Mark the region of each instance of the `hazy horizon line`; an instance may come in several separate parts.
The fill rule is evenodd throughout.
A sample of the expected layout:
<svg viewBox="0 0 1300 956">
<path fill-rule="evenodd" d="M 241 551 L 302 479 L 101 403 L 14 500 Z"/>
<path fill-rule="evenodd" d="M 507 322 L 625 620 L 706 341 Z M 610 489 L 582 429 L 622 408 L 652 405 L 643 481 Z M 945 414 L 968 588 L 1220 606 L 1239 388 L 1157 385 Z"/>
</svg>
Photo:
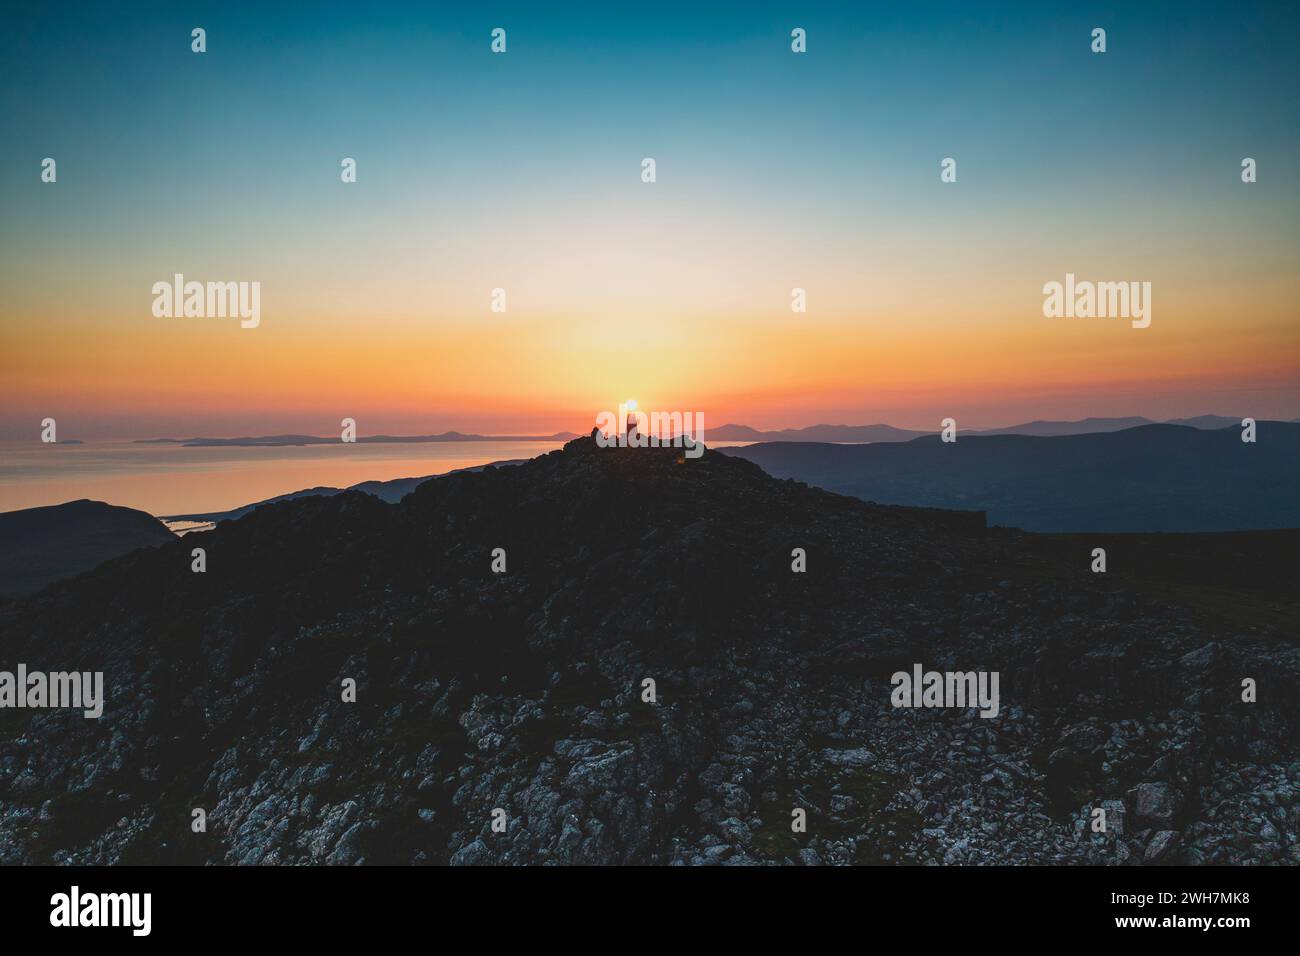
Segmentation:
<svg viewBox="0 0 1300 956">
<path fill-rule="evenodd" d="M 331 435 L 289 430 L 243 431 L 231 430 L 225 433 L 214 432 L 162 435 L 103 435 L 83 439 L 74 434 L 59 438 L 58 444 L 99 441 L 137 443 L 187 443 L 197 441 L 232 442 L 242 440 L 264 440 L 272 438 L 311 438 L 326 444 L 334 440 Z M 459 434 L 471 438 L 500 441 L 547 441 L 564 434 L 583 437 L 596 427 L 594 420 L 588 428 L 564 427 L 529 432 L 524 430 L 496 433 L 453 426 L 437 431 L 400 431 L 378 430 L 372 433 L 357 432 L 357 441 L 384 438 L 415 443 L 421 438 L 438 438 L 450 434 Z M 1211 412 L 1158 418 L 1136 413 L 1121 415 L 1086 415 L 1076 418 L 1033 418 L 1016 420 L 1004 424 L 964 423 L 958 418 L 958 426 L 967 431 L 986 431 L 1012 428 L 1039 423 L 1080 424 L 1086 422 L 1103 422 L 1142 418 L 1148 423 L 1165 424 L 1212 417 L 1240 420 L 1248 416 L 1260 421 L 1300 421 L 1300 409 L 1295 409 L 1296 414 L 1241 416 Z M 932 425 L 900 424 L 883 420 L 855 423 L 820 420 L 810 424 L 775 426 L 756 425 L 733 418 L 713 427 L 717 429 L 736 427 L 748 428 L 761 433 L 794 432 L 820 428 L 853 428 L 888 427 L 903 431 L 939 432 L 943 425 L 935 421 Z M 0 441 L 18 443 L 28 440 L 9 433 L 1 433 Z M 33 429 L 33 433 L 39 441 L 39 429 Z"/>
</svg>

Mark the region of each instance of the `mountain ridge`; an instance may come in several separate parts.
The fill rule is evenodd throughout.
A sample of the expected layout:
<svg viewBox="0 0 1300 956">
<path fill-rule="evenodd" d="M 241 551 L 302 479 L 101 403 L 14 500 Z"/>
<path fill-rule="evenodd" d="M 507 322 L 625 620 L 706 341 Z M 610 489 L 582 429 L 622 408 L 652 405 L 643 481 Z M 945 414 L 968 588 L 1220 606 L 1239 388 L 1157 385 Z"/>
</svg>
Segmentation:
<svg viewBox="0 0 1300 956">
<path fill-rule="evenodd" d="M 982 531 L 961 515 L 875 505 L 768 476 L 750 461 L 709 452 L 691 461 L 674 449 L 599 448 L 589 437 L 517 466 L 433 478 L 394 505 L 358 492 L 274 503 L 181 542 L 125 556 L 24 600 L 0 605 L 7 655 L 32 667 L 104 669 L 108 700 L 100 722 L 62 711 L 0 710 L 0 863 L 725 863 L 963 863 L 1284 862 L 1288 848 L 1274 835 L 1296 799 L 1285 768 L 1295 759 L 1300 653 L 1268 622 L 1226 633 L 1190 606 L 1135 590 L 1118 560 L 1115 578 L 1090 574 L 1084 548 L 1056 540 L 1051 558 L 1031 534 Z M 890 705 L 889 673 L 914 664 L 1002 673 L 1001 717 L 987 721 L 970 710 L 900 710 Z M 1089 805 L 1107 799 L 1127 821 L 1105 839 L 1085 837 Z M 1246 668 L 1271 692 L 1258 706 L 1241 710 L 1235 677 Z M 807 811 L 808 834 L 791 832 L 791 807 Z M 206 548 L 207 572 L 191 572 L 189 549 Z M 206 808 L 207 832 L 191 832 L 192 808 Z M 793 548 L 806 551 L 806 571 L 792 570 Z M 355 680 L 355 703 L 340 695 Z"/>
<path fill-rule="evenodd" d="M 1293 490 L 1300 484 L 1300 424 L 1263 421 L 1256 424 L 1256 443 L 1241 442 L 1241 429 L 1204 430 L 1185 425 L 1153 424 L 1110 432 L 1053 436 L 967 434 L 959 432 L 954 443 L 944 443 L 936 433 L 907 442 L 854 445 L 815 443 L 765 443 L 719 449 L 718 453 L 751 459 L 778 478 L 791 478 L 873 502 L 946 508 L 976 508 L 987 512 L 989 523 L 1042 532 L 1122 532 L 1259 530 L 1300 526 L 1300 499 Z"/>
</svg>

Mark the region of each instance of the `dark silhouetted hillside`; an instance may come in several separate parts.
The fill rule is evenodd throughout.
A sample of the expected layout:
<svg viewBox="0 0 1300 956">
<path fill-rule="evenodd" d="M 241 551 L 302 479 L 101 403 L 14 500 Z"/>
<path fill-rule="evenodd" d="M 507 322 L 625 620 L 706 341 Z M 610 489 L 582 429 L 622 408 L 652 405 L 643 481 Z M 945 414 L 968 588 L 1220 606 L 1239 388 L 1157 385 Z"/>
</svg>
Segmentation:
<svg viewBox="0 0 1300 956">
<path fill-rule="evenodd" d="M 1259 422 L 1256 443 L 1242 443 L 1240 428 L 1205 430 L 1173 425 L 1149 425 L 1115 432 L 1056 437 L 959 435 L 956 442 L 944 444 L 936 434 L 904 443 L 853 445 L 777 443 L 722 449 L 721 453 L 749 459 L 777 478 L 793 478 L 837 492 L 880 503 L 986 510 L 989 523 L 1039 531 L 1094 531 L 1133 532 L 1243 530 L 1300 527 L 1300 426 L 1290 422 Z"/>
<path fill-rule="evenodd" d="M 154 547 L 177 539 L 157 518 L 144 512 L 83 499 L 58 505 L 0 513 L 0 597 L 12 597 L 31 593 L 52 582 L 90 569 L 107 560 L 140 548 Z"/>
<path fill-rule="evenodd" d="M 754 463 L 710 451 L 691 461 L 672 449 L 599 448 L 590 437 L 518 466 L 432 478 L 395 505 L 358 492 L 280 502 L 158 549 L 136 552 L 0 610 L 4 660 L 44 669 L 104 670 L 108 700 L 100 721 L 69 711 L 0 710 L 0 863 L 635 863 L 658 864 L 1298 862 L 1294 834 L 1300 671 L 1294 631 L 1267 620 L 1222 622 L 1212 608 L 1150 592 L 1116 542 L 1115 576 L 1090 574 L 1087 543 L 986 529 L 969 517 L 875 505 L 765 475 Z M 889 705 L 891 672 L 914 665 L 1000 673 L 1000 715 L 988 720 L 967 709 L 899 710 Z M 1089 808 L 1108 802 L 1109 833 L 1088 832 Z M 1240 701 L 1241 676 L 1259 680 L 1259 703 Z M 189 548 L 205 547 L 208 572 L 192 574 Z M 206 809 L 207 833 L 191 832 L 192 809 Z M 807 812 L 807 833 L 791 832 L 792 808 Z M 1245 537 L 1230 545 L 1241 562 L 1255 560 Z M 493 549 L 506 550 L 506 573 L 492 573 Z M 791 572 L 794 548 L 806 551 L 807 572 Z M 1294 614 L 1294 592 L 1267 598 Z M 356 703 L 341 700 L 343 681 L 356 680 Z M 491 828 L 495 810 L 505 811 L 505 832 Z"/>
</svg>

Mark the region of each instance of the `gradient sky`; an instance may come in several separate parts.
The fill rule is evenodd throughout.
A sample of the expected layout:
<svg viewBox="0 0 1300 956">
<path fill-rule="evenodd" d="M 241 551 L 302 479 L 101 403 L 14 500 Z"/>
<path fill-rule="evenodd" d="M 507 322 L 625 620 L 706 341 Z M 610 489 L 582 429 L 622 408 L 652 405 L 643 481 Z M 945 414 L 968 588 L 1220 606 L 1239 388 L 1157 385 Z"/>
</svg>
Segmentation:
<svg viewBox="0 0 1300 956">
<path fill-rule="evenodd" d="M 35 438 L 42 417 L 56 417 L 62 438 L 336 432 L 342 416 L 356 417 L 362 434 L 469 430 L 497 433 L 579 430 L 622 399 L 765 427 L 878 422 L 933 429 L 947 415 L 970 427 L 1092 415 L 1300 417 L 1300 15 L 1293 4 L 853 4 L 645 4 L 599 13 L 592 4 L 187 4 L 41 4 L 6 14 L 0 58 L 0 438 Z M 1154 321 L 1143 331 L 1123 320 L 1043 318 L 1041 287 L 1069 271 L 1083 279 L 1151 281 Z M 150 287 L 180 271 L 193 280 L 260 280 L 262 326 L 246 331 L 234 319 L 154 318 Z M 1108 29 L 1108 53 L 1089 52 L 1092 27 Z M 790 53 L 792 27 L 808 30 L 808 54 Z M 1243 156 L 1258 160 L 1259 183 L 1240 183 Z M 491 55 L 489 32 L 508 30 L 508 54 Z M 793 286 L 808 289 L 809 312 L 789 311 Z M 358 183 L 340 183 L 342 157 L 357 158 Z M 507 289 L 509 312 L 489 312 L 490 290 Z M 958 182 L 940 183 L 939 161 L 957 158 Z M 192 27 L 207 29 L 208 53 L 190 53 Z M 39 181 L 44 156 L 58 160 L 58 183 Z M 644 156 L 658 161 L 658 183 L 639 181 Z"/>
</svg>

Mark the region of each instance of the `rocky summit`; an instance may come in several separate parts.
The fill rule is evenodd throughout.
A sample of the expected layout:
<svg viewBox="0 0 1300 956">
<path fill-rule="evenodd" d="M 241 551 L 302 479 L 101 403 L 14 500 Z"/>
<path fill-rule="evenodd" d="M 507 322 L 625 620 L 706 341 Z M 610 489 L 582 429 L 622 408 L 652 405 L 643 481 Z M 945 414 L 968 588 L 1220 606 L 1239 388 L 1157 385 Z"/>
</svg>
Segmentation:
<svg viewBox="0 0 1300 956">
<path fill-rule="evenodd" d="M 0 669 L 104 673 L 104 713 L 95 720 L 72 708 L 0 709 L 0 863 L 433 864 L 1103 864 L 1297 862 L 1300 688 L 1294 596 L 1249 620 L 1214 615 L 1202 592 L 1139 588 L 1120 576 L 1089 573 L 1088 547 L 985 526 L 981 514 L 879 506 L 770 477 L 748 460 L 711 453 L 690 461 L 676 448 L 604 448 L 584 437 L 527 464 L 431 479 L 395 505 L 358 492 L 280 502 L 156 549 L 137 551 L 0 609 Z M 989 718 L 973 707 L 894 707 L 890 675 L 915 668 L 999 674 L 1000 708 Z M 194 572 L 192 549 L 205 550 L 206 571 Z M 1243 700 L 1244 679 L 1257 686 L 1257 700 Z"/>
</svg>

